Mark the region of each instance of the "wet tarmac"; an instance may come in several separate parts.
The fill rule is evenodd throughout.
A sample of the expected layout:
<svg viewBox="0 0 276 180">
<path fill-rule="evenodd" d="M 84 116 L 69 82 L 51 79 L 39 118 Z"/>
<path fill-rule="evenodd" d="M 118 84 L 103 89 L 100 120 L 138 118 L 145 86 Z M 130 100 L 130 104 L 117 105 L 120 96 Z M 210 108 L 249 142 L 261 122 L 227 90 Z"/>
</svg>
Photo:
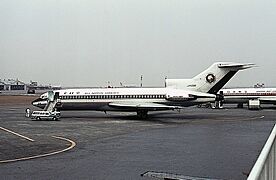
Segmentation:
<svg viewBox="0 0 276 180">
<path fill-rule="evenodd" d="M 246 109 L 224 109 L 220 110 L 188 108 L 179 113 L 171 111 L 151 114 L 148 120 L 138 120 L 134 113 L 111 113 L 105 114 L 101 112 L 86 111 L 70 112 L 63 112 L 60 121 L 32 121 L 24 117 L 24 112 L 28 105 L 0 105 L 0 127 L 7 129 L 33 140 L 31 141 L 0 129 L 0 162 L 5 160 L 16 159 L 61 151 L 71 145 L 68 141 L 52 138 L 56 136 L 66 138 L 75 142 L 76 146 L 68 151 L 53 155 L 28 160 L 5 163 L 0 163 L 0 173 L 1 179 L 148 179 L 139 175 L 147 171 L 157 171 L 180 174 L 190 176 L 215 178 L 220 179 L 245 179 L 256 160 L 275 123 L 275 110 L 250 111 Z"/>
</svg>

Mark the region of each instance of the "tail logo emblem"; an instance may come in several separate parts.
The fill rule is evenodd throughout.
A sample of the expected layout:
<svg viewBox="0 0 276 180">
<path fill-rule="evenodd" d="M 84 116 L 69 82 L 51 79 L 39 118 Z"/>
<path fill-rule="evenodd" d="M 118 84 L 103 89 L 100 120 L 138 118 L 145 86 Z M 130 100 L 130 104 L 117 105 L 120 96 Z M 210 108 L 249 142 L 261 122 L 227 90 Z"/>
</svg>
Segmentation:
<svg viewBox="0 0 276 180">
<path fill-rule="evenodd" d="M 213 74 L 208 74 L 206 77 L 206 81 L 209 83 L 213 83 L 216 79 L 215 75 Z"/>
</svg>

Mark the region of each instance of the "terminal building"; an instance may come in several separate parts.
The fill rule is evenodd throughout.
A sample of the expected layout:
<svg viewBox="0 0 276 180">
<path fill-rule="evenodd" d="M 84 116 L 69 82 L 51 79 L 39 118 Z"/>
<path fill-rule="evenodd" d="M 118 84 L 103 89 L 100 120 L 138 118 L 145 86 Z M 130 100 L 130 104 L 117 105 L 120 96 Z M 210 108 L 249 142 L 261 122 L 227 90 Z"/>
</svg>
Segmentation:
<svg viewBox="0 0 276 180">
<path fill-rule="evenodd" d="M 38 82 L 34 81 L 30 81 L 30 83 L 24 83 L 24 82 L 17 79 L 0 79 L 0 92 L 10 92 L 8 91 L 17 92 L 26 92 L 29 94 L 33 94 L 37 91 L 44 91 L 53 90 L 57 90 L 61 89 L 61 86 L 42 85 L 38 85 Z"/>
<path fill-rule="evenodd" d="M 16 79 L 0 79 L 0 90 L 2 91 L 6 91 L 21 90 L 25 90 L 27 89 L 27 85 L 23 82 L 18 80 L 19 79 L 14 80 Z"/>
</svg>

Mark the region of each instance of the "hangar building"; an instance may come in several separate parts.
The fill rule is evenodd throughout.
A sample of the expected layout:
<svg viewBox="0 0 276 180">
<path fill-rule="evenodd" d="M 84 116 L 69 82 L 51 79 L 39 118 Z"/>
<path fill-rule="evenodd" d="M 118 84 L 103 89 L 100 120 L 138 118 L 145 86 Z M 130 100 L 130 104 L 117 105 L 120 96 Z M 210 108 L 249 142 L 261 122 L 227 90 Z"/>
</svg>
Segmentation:
<svg viewBox="0 0 276 180">
<path fill-rule="evenodd" d="M 27 85 L 23 82 L 18 80 L 19 79 L 13 80 L 15 79 L 0 79 L 0 90 L 4 91 L 4 90 L 8 91 L 15 90 L 25 90 L 27 89 Z"/>
</svg>

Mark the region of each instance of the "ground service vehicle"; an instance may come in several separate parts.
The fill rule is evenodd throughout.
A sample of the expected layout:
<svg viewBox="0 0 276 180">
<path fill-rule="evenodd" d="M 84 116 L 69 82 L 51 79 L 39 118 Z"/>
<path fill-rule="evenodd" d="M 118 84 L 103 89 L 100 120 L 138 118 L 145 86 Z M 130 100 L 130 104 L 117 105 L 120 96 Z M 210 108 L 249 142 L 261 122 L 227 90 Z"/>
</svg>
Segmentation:
<svg viewBox="0 0 276 180">
<path fill-rule="evenodd" d="M 33 111 L 31 115 L 31 119 L 41 120 L 42 119 L 47 119 L 58 120 L 58 119 L 60 116 L 60 112 L 56 111 Z"/>
</svg>

